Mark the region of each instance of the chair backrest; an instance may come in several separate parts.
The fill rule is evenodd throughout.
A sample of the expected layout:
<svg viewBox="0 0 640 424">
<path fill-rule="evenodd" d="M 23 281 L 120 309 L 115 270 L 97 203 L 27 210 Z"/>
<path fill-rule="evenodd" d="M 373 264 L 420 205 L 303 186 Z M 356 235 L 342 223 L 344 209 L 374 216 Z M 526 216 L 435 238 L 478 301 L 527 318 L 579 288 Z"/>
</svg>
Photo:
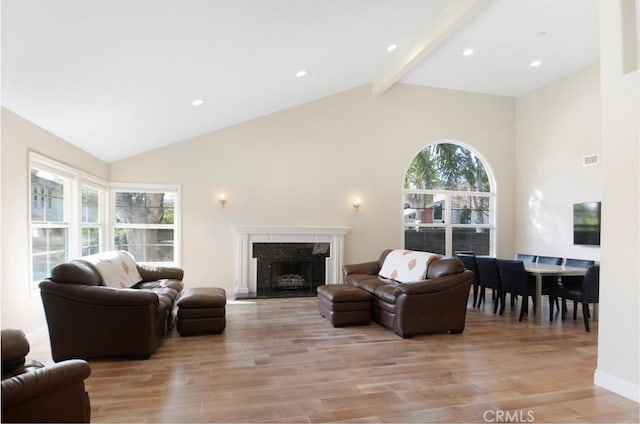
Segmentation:
<svg viewBox="0 0 640 424">
<path fill-rule="evenodd" d="M 515 260 L 530 263 L 536 262 L 537 256 L 528 254 L 517 253 L 515 257 Z"/>
<path fill-rule="evenodd" d="M 523 261 L 517 260 L 505 260 L 501 259 L 497 261 L 497 265 L 503 285 L 503 290 L 509 293 L 519 295 L 523 295 L 527 294 L 528 275 L 525 270 Z"/>
<path fill-rule="evenodd" d="M 567 266 L 584 268 L 588 268 L 590 265 L 594 265 L 595 261 L 591 260 L 579 259 L 567 258 L 565 261 L 564 265 Z"/>
<path fill-rule="evenodd" d="M 556 265 L 561 265 L 562 263 L 562 259 L 561 257 L 541 256 L 537 256 L 536 262 L 538 263 Z"/>
<path fill-rule="evenodd" d="M 475 258 L 478 271 L 480 284 L 488 288 L 497 289 L 501 289 L 502 285 L 495 258 L 483 257 L 477 257 Z"/>
<path fill-rule="evenodd" d="M 599 283 L 600 265 L 590 265 L 587 269 L 583 280 L 582 287 L 582 301 L 585 303 L 599 303 Z"/>
<path fill-rule="evenodd" d="M 455 251 L 455 255 L 464 265 L 466 269 L 472 271 L 474 274 L 474 283 L 478 284 L 480 280 L 479 279 L 478 266 L 477 268 L 476 257 L 475 252 L 465 251 Z"/>
</svg>

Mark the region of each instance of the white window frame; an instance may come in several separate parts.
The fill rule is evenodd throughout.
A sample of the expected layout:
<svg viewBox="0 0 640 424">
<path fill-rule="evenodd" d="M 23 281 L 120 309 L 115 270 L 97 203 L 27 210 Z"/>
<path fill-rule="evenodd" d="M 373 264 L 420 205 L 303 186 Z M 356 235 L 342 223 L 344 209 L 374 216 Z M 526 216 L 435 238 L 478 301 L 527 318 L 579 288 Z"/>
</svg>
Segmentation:
<svg viewBox="0 0 640 424">
<path fill-rule="evenodd" d="M 78 204 L 80 209 L 79 212 L 80 232 L 79 236 L 80 250 L 81 256 L 83 253 L 82 232 L 85 228 L 92 229 L 97 229 L 99 233 L 99 241 L 98 252 L 105 250 L 108 243 L 108 236 L 105 230 L 107 210 L 108 198 L 109 191 L 107 186 L 103 185 L 93 179 L 83 178 L 79 184 L 79 200 Z M 83 221 L 82 200 L 82 192 L 85 187 L 99 191 L 98 223 L 86 223 Z"/>
<path fill-rule="evenodd" d="M 29 277 L 31 292 L 37 291 L 39 281 L 34 280 L 33 243 L 34 230 L 42 228 L 64 228 L 68 231 L 66 241 L 67 249 L 65 261 L 82 256 L 81 191 L 82 185 L 89 185 L 102 191 L 102 202 L 100 214 L 105 217 L 106 209 L 106 196 L 108 192 L 108 185 L 106 181 L 65 164 L 30 150 L 28 154 L 28 165 L 27 169 L 28 193 L 29 198 L 28 209 L 29 217 L 28 221 L 29 231 Z M 51 173 L 64 179 L 64 223 L 57 223 L 42 221 L 32 221 L 32 199 L 33 193 L 31 181 L 31 169 L 36 169 Z M 106 221 L 102 220 L 100 230 L 102 235 L 106 234 L 105 229 Z M 101 249 L 105 248 L 105 238 L 101 237 Z"/>
<path fill-rule="evenodd" d="M 495 255 L 495 240 L 496 224 L 495 215 L 496 198 L 495 193 L 491 192 L 462 191 L 446 190 L 403 189 L 403 204 L 407 194 L 416 194 L 437 196 L 444 196 L 445 200 L 443 215 L 444 224 L 440 222 L 434 223 L 406 223 L 403 218 L 402 245 L 404 246 L 404 236 L 406 230 L 412 228 L 417 230 L 420 228 L 444 228 L 445 232 L 445 254 L 449 256 L 453 255 L 453 228 L 468 228 L 489 229 L 489 243 L 490 255 Z M 489 200 L 489 224 L 476 224 L 472 223 L 466 224 L 454 224 L 452 217 L 452 198 L 455 196 L 470 196 L 487 197 Z"/>
<path fill-rule="evenodd" d="M 493 172 L 485 158 L 469 145 L 460 141 L 443 139 L 436 141 L 430 144 L 440 144 L 444 143 L 457 145 L 470 151 L 480 160 L 488 177 L 489 183 L 490 191 L 486 192 L 468 191 L 462 191 L 438 189 L 411 189 L 405 188 L 403 181 L 402 201 L 401 205 L 403 206 L 402 219 L 401 245 L 405 247 L 405 231 L 409 228 L 445 228 L 445 254 L 449 256 L 453 255 L 453 228 L 489 228 L 489 248 L 491 257 L 496 255 L 496 250 L 498 233 L 497 222 L 497 183 L 494 177 Z M 432 195 L 445 195 L 445 202 L 444 223 L 429 223 L 409 224 L 405 222 L 404 212 L 404 202 L 408 193 L 414 193 Z M 489 224 L 452 224 L 452 217 L 451 198 L 456 195 L 471 196 L 480 196 L 489 197 Z M 428 146 L 425 146 L 410 159 L 413 161 L 418 153 Z"/>
<path fill-rule="evenodd" d="M 163 266 L 181 266 L 181 189 L 180 185 L 165 184 L 147 184 L 125 183 L 118 183 L 110 185 L 110 240 L 111 248 L 115 247 L 115 229 L 120 228 L 145 229 L 172 229 L 174 232 L 174 255 L 173 253 L 174 260 L 170 262 L 147 262 L 142 260 L 136 259 L 140 264 L 149 264 Z M 174 224 L 124 224 L 115 222 L 115 210 L 116 204 L 115 197 L 117 192 L 163 193 L 171 192 L 175 193 L 174 216 Z"/>
</svg>

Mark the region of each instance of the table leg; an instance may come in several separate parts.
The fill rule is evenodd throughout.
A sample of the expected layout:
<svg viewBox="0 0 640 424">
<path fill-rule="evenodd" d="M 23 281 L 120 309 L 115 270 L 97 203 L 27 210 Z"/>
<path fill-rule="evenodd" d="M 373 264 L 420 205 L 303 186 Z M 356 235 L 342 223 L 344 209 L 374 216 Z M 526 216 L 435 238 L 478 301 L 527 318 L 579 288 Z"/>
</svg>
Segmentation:
<svg viewBox="0 0 640 424">
<path fill-rule="evenodd" d="M 535 312 L 535 320 L 536 324 L 542 324 L 542 294 L 541 296 L 542 289 L 542 274 L 536 274 L 535 298 L 536 303 Z"/>
</svg>

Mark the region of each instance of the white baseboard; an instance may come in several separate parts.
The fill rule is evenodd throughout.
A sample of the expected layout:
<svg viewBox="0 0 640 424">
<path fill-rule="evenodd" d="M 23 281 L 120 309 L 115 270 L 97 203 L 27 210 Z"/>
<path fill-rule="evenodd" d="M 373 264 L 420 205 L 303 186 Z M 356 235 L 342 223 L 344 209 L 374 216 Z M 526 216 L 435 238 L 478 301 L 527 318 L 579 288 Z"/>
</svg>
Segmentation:
<svg viewBox="0 0 640 424">
<path fill-rule="evenodd" d="M 594 376 L 594 384 L 607 390 L 631 400 L 640 403 L 640 386 L 602 371 L 596 369 Z"/>
</svg>

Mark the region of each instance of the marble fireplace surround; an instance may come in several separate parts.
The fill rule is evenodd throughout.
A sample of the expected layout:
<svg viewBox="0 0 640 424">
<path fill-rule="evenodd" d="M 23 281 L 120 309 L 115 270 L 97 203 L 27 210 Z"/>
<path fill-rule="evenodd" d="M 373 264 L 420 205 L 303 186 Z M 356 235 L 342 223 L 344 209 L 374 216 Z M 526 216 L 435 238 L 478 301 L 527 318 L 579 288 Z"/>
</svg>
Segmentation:
<svg viewBox="0 0 640 424">
<path fill-rule="evenodd" d="M 234 226 L 237 236 L 237 257 L 235 298 L 255 296 L 257 289 L 257 261 L 253 256 L 253 243 L 329 243 L 329 255 L 326 259 L 325 266 L 325 284 L 342 283 L 342 268 L 344 261 L 344 237 L 351 228 L 346 226 L 287 226 L 265 225 L 238 225 Z"/>
</svg>

